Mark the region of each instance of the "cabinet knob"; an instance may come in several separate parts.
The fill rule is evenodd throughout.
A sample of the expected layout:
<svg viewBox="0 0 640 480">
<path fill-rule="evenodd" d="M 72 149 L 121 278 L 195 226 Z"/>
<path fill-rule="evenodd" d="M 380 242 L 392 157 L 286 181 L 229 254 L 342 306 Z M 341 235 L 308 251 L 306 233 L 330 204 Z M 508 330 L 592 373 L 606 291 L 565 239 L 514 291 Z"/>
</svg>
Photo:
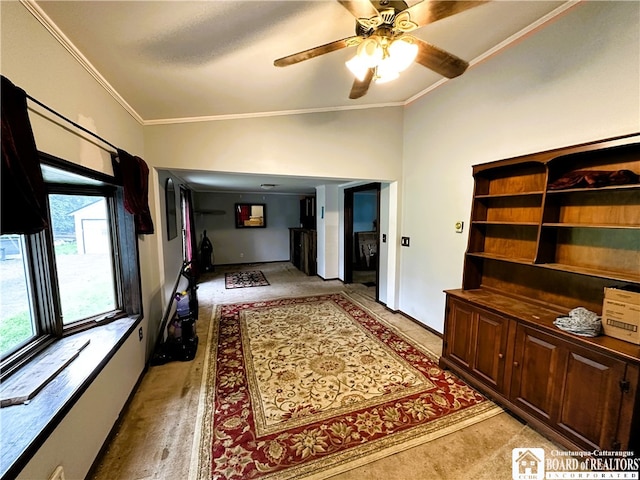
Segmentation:
<svg viewBox="0 0 640 480">
<path fill-rule="evenodd" d="M 516 366 L 516 368 L 520 366 L 518 365 L 520 365 L 518 361 L 514 361 L 513 364 L 515 368 Z"/>
<path fill-rule="evenodd" d="M 505 356 L 501 353 L 499 353 L 498 356 L 499 359 L 503 359 L 504 357 Z"/>
</svg>

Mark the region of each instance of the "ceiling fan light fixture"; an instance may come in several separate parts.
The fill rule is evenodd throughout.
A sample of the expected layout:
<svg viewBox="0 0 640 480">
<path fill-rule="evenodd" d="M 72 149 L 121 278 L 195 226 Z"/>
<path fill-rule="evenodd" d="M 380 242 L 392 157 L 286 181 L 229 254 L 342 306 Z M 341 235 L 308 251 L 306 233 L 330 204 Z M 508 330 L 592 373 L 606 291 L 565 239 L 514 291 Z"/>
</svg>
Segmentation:
<svg viewBox="0 0 640 480">
<path fill-rule="evenodd" d="M 374 77 L 376 83 L 386 83 L 399 78 L 399 72 L 395 68 L 392 61 L 387 58 L 384 60 L 377 66 Z"/>
<path fill-rule="evenodd" d="M 401 72 L 408 68 L 414 61 L 418 53 L 419 46 L 412 41 L 410 37 L 405 36 L 395 40 L 389 45 L 388 49 L 389 59 L 394 63 L 394 68 L 397 72 Z"/>
<path fill-rule="evenodd" d="M 392 40 L 391 37 L 372 35 L 361 42 L 354 57 L 345 63 L 358 80 L 363 82 L 370 68 L 375 68 L 375 83 L 384 83 L 397 79 L 400 73 L 410 66 L 414 61 L 417 55 L 419 47 L 410 36 L 406 35 Z"/>
<path fill-rule="evenodd" d="M 382 59 L 384 55 L 384 50 L 377 36 L 373 35 L 363 40 L 358 47 L 356 55 L 360 58 L 362 63 L 368 68 L 374 68 Z"/>
<path fill-rule="evenodd" d="M 355 56 L 345 63 L 345 64 L 351 72 L 359 81 L 363 81 L 369 69 L 359 56 L 355 54 Z"/>
</svg>

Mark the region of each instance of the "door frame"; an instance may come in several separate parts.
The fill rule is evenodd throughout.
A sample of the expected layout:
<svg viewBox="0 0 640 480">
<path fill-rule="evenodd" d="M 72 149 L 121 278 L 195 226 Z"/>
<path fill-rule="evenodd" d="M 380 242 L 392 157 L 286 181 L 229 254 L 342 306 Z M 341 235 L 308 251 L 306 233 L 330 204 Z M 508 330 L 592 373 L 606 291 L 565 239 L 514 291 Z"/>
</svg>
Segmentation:
<svg viewBox="0 0 640 480">
<path fill-rule="evenodd" d="M 379 297 L 380 251 L 380 242 L 379 238 L 380 230 L 380 204 L 381 182 L 373 182 L 367 184 L 349 188 L 344 190 L 344 283 L 348 284 L 353 283 L 353 244 L 355 240 L 353 228 L 354 214 L 353 210 L 354 206 L 354 193 L 364 191 L 376 190 L 376 216 L 375 218 L 377 227 L 376 248 L 377 253 L 375 263 L 376 287 L 376 301 Z"/>
</svg>

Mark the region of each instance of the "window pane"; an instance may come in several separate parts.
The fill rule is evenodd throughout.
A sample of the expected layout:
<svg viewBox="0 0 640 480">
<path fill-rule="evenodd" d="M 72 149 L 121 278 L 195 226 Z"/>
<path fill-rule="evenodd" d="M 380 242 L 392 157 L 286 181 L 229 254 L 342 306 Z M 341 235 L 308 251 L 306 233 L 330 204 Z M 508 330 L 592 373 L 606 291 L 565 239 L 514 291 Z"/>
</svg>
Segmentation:
<svg viewBox="0 0 640 480">
<path fill-rule="evenodd" d="M 0 240 L 0 357 L 4 357 L 33 337 L 36 332 L 30 299 L 31 295 L 29 287 L 27 261 L 24 253 L 24 238 L 20 235 L 1 235 Z"/>
<path fill-rule="evenodd" d="M 53 194 L 49 196 L 55 254 L 63 322 L 67 324 L 116 309 L 114 274 L 113 270 L 111 237 L 109 227 L 106 198 L 102 197 L 77 195 Z"/>
</svg>

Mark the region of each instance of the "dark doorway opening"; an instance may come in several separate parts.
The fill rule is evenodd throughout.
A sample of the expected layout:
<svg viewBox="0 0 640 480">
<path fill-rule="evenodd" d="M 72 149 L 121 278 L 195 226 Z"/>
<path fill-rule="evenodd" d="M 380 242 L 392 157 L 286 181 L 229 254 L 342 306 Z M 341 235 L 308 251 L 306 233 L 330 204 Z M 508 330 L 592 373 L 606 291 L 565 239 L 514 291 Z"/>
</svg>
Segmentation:
<svg viewBox="0 0 640 480">
<path fill-rule="evenodd" d="M 368 286 L 375 286 L 376 300 L 378 299 L 379 285 L 379 220 L 381 184 L 377 182 L 356 187 L 345 189 L 344 210 L 345 224 L 344 228 L 345 236 L 345 252 L 344 259 L 345 283 L 362 283 Z"/>
</svg>

